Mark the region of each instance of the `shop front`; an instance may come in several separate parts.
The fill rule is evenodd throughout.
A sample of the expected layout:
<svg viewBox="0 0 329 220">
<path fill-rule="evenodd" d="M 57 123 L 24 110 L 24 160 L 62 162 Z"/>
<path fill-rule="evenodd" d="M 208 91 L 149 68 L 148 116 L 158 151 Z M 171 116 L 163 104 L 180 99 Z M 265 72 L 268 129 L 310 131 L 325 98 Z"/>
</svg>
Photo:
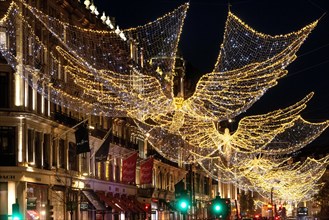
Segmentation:
<svg viewBox="0 0 329 220">
<path fill-rule="evenodd" d="M 46 208 L 48 203 L 48 187 L 47 185 L 31 183 L 27 183 L 26 192 L 26 211 L 25 215 L 27 220 L 47 220 L 46 212 Z"/>
</svg>

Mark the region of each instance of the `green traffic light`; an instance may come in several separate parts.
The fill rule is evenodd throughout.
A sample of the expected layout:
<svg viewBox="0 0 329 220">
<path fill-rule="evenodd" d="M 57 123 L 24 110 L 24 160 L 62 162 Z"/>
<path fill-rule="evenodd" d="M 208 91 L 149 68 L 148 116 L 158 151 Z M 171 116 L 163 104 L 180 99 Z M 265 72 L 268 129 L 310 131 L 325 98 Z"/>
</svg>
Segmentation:
<svg viewBox="0 0 329 220">
<path fill-rule="evenodd" d="M 180 204 L 180 206 L 183 210 L 184 209 L 187 207 L 187 203 L 184 201 L 183 200 Z"/>
<path fill-rule="evenodd" d="M 20 213 L 13 213 L 12 216 L 12 220 L 21 220 L 22 219 Z"/>
<path fill-rule="evenodd" d="M 221 212 L 222 207 L 221 206 L 220 204 L 214 204 L 213 208 L 215 213 L 217 213 Z"/>
<path fill-rule="evenodd" d="M 220 198 L 220 196 L 216 196 L 211 202 L 211 206 L 210 211 L 213 216 L 217 217 L 219 216 L 224 219 L 228 216 L 229 216 L 231 211 L 230 204 L 230 199 L 226 198 Z"/>
<path fill-rule="evenodd" d="M 177 206 L 178 210 L 184 213 L 186 213 L 188 211 L 189 207 L 189 201 L 185 199 L 180 199 L 177 204 Z"/>
<path fill-rule="evenodd" d="M 190 199 L 186 190 L 182 190 L 178 192 L 177 191 L 176 200 L 176 206 L 177 210 L 184 214 L 187 214 L 188 211 L 191 203 Z"/>
<path fill-rule="evenodd" d="M 12 204 L 12 219 L 15 220 L 21 220 L 22 218 L 22 217 L 19 211 L 19 205 L 17 200 L 16 198 L 16 203 Z"/>
</svg>

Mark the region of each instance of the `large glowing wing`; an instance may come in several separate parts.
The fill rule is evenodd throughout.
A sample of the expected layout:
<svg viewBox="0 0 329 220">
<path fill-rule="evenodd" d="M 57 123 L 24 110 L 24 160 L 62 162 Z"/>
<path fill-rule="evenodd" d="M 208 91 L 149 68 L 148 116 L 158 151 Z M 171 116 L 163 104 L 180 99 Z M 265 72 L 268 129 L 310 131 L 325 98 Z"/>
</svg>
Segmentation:
<svg viewBox="0 0 329 220">
<path fill-rule="evenodd" d="M 313 141 L 319 136 L 321 135 L 323 131 L 329 127 L 329 120 L 323 122 L 315 123 L 309 122 L 305 120 L 301 117 L 298 117 L 298 119 L 294 121 L 294 124 L 283 132 L 276 135 L 271 142 L 261 149 L 268 154 L 275 155 L 283 155 L 291 153 L 299 150 L 306 146 Z"/>
<path fill-rule="evenodd" d="M 63 46 L 68 51 L 76 57 L 81 57 L 86 63 L 87 67 L 98 69 L 105 69 L 122 74 L 129 74 L 132 66 L 139 68 L 139 71 L 146 75 L 150 74 L 158 78 L 167 97 L 172 97 L 172 90 L 167 88 L 169 83 L 172 88 L 173 72 L 177 49 L 188 5 L 186 4 L 152 22 L 150 22 L 145 25 L 123 30 L 105 30 L 100 27 L 90 28 L 84 28 L 76 26 L 45 14 L 41 11 L 29 5 L 23 0 L 21 0 L 23 6 L 29 14 L 29 16 L 35 18 L 39 25 L 43 27 L 50 32 L 52 37 L 57 39 Z M 161 75 L 154 70 L 158 68 L 167 76 Z M 122 34 L 127 37 L 122 39 Z"/>
<path fill-rule="evenodd" d="M 259 155 L 258 156 L 236 157 L 236 163 L 229 163 L 219 158 L 207 159 L 199 161 L 199 165 L 212 177 L 223 183 L 233 183 L 242 189 L 248 189 L 257 192 L 266 197 L 270 197 L 272 193 L 275 198 L 287 201 L 293 201 L 308 200 L 319 190 L 319 186 L 318 182 L 326 170 L 329 163 L 329 155 L 318 160 L 310 158 L 308 158 L 304 161 L 294 163 L 291 158 L 280 158 L 266 157 Z"/>
<path fill-rule="evenodd" d="M 141 72 L 148 74 L 150 67 L 154 67 L 158 70 L 154 75 L 159 81 L 164 92 L 167 97 L 172 98 L 173 96 L 173 88 L 174 86 L 173 81 L 175 73 L 174 70 L 178 45 L 189 4 L 187 3 L 157 19 L 142 26 L 123 30 L 123 33 L 130 38 L 136 41 L 139 48 L 130 52 L 140 54 L 139 60 L 141 60 L 143 68 Z"/>
<path fill-rule="evenodd" d="M 253 75 L 258 75 L 260 72 L 245 72 L 233 71 L 221 74 L 217 73 L 212 73 L 204 75 L 199 81 L 197 85 L 196 90 L 192 97 L 191 97 L 184 102 L 183 110 L 187 113 L 195 117 L 200 117 L 206 120 L 220 121 L 232 118 L 249 108 L 260 96 L 264 94 L 267 89 L 276 85 L 278 79 L 285 75 L 287 72 L 280 69 L 262 77 L 253 77 Z"/>
<path fill-rule="evenodd" d="M 209 175 L 223 183 L 230 183 L 239 184 L 239 187 L 252 189 L 254 187 L 251 182 L 252 178 L 255 178 L 259 176 L 262 176 L 271 170 L 275 169 L 281 166 L 287 162 L 290 158 L 271 158 L 262 156 L 259 154 L 247 154 L 236 152 L 231 156 L 234 158 L 232 161 L 228 161 L 221 157 L 211 158 L 204 159 L 199 161 L 198 163 Z"/>
<path fill-rule="evenodd" d="M 41 11 L 30 5 L 23 0 L 20 0 L 23 5 L 38 22 L 52 33 L 51 34 L 64 44 L 69 50 L 74 51 L 91 65 L 97 68 L 106 69 L 111 68 L 112 71 L 119 71 L 120 64 L 125 65 L 125 61 L 121 58 L 127 59 L 131 58 L 131 52 L 142 52 L 140 51 L 130 51 L 130 43 L 138 43 L 143 50 L 143 58 L 148 60 L 154 57 L 161 57 L 174 58 L 177 51 L 177 46 L 188 7 L 188 3 L 181 6 L 175 10 L 159 18 L 152 22 L 133 28 L 123 30 L 119 33 L 114 30 L 107 31 L 99 27 L 91 28 L 82 28 L 62 21 L 56 18 L 45 14 Z M 125 33 L 127 41 L 119 37 L 121 32 Z M 171 61 L 170 67 L 173 68 L 174 62 Z M 113 66 L 116 70 L 112 69 Z"/>
<path fill-rule="evenodd" d="M 273 196 L 278 199 L 297 202 L 303 200 L 309 200 L 316 194 L 319 189 L 319 184 L 318 182 L 326 170 L 329 163 L 329 155 L 317 160 L 317 159 L 308 158 L 301 162 L 294 163 L 290 163 L 276 167 L 275 167 L 262 175 L 250 175 L 248 178 L 253 186 L 255 186 L 256 190 L 266 196 L 270 196 L 271 191 L 274 193 Z"/>
<path fill-rule="evenodd" d="M 125 113 L 121 116 L 127 116 L 138 119 L 143 121 L 152 115 L 170 111 L 173 107 L 172 100 L 167 98 L 162 91 L 159 81 L 154 77 L 139 73 L 137 69 L 132 68 L 130 74 L 128 75 L 118 73 L 108 70 L 94 70 L 94 72 L 89 72 L 91 68 L 84 68 L 84 65 L 78 65 L 85 62 L 82 60 L 74 57 L 69 53 L 58 46 L 57 49 L 61 56 L 66 60 L 67 64 L 64 68 L 68 77 L 66 81 L 70 82 L 80 89 L 79 97 L 83 97 L 84 100 L 89 100 L 97 106 L 104 110 L 103 114 L 110 116 L 116 112 Z M 58 89 L 62 89 L 63 85 L 57 85 Z"/>
<path fill-rule="evenodd" d="M 230 119 L 234 117 L 247 109 L 255 102 L 270 88 L 276 85 L 278 80 L 288 73 L 284 70 L 296 57 L 296 53 L 310 32 L 316 26 L 317 22 L 311 24 L 296 32 L 280 36 L 271 36 L 258 33 L 246 26 L 238 20 L 230 12 L 225 34 L 224 41 L 221 49 L 221 53 L 215 68 L 213 72 L 202 76 L 197 84 L 195 92 L 191 97 L 184 102 L 183 110 L 188 114 L 214 121 Z M 241 27 L 234 27 L 237 25 L 241 25 Z M 239 30 L 242 27 L 244 31 Z M 276 52 L 269 52 L 274 50 Z"/>
<path fill-rule="evenodd" d="M 154 21 L 144 25 L 133 28 L 123 30 L 126 36 L 128 36 L 136 40 L 140 48 L 142 48 L 143 56 L 144 59 L 153 63 L 153 65 L 159 66 L 163 72 L 172 72 L 175 64 L 175 59 L 177 51 L 177 48 L 182 30 L 183 25 L 189 5 L 190 4 L 186 3 L 173 11 L 159 18 Z"/>
<path fill-rule="evenodd" d="M 300 46 L 314 28 L 318 21 L 314 22 L 295 32 L 293 32 L 283 35 L 279 35 L 273 36 L 258 32 L 246 24 L 244 22 L 231 12 L 229 12 L 226 23 L 223 41 L 220 48 L 220 53 L 214 68 L 213 72 L 224 72 L 244 67 L 253 63 L 263 62 L 282 53 L 297 42 Z"/>
<path fill-rule="evenodd" d="M 312 97 L 313 93 L 311 93 L 299 102 L 294 105 L 262 115 L 247 116 L 239 122 L 238 128 L 232 137 L 231 142 L 232 146 L 237 146 L 241 149 L 244 149 L 250 151 L 259 151 L 265 154 L 276 154 L 280 153 L 283 154 L 296 151 L 308 144 L 321 134 L 329 125 L 329 120 L 321 123 L 311 123 L 303 120 L 299 114 L 305 108 L 308 101 Z"/>
</svg>

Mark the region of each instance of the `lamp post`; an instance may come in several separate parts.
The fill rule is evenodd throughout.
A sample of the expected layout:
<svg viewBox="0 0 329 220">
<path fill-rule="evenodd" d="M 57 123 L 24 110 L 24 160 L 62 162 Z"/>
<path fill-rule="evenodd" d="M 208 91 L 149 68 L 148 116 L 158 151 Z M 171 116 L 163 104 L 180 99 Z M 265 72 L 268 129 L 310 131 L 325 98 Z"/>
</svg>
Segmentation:
<svg viewBox="0 0 329 220">
<path fill-rule="evenodd" d="M 270 197 L 271 211 L 270 215 L 270 219 L 273 219 L 273 186 L 271 189 Z"/>
</svg>

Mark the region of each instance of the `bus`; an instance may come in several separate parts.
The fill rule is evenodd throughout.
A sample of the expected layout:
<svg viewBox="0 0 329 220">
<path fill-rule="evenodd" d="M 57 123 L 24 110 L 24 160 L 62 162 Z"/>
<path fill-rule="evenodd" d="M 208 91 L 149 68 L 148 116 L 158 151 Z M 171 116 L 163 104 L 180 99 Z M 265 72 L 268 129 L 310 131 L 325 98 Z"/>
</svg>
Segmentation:
<svg viewBox="0 0 329 220">
<path fill-rule="evenodd" d="M 308 215 L 308 208 L 306 207 L 298 207 L 297 210 L 297 220 L 306 220 Z"/>
</svg>

